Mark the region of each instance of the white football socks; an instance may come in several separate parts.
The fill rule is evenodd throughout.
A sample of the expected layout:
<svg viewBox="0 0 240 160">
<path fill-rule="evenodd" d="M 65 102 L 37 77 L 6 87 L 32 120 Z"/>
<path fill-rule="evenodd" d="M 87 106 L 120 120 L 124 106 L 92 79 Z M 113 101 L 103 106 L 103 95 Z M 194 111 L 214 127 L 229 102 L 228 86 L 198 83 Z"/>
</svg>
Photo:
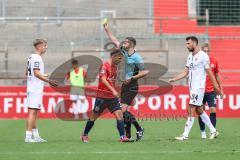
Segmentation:
<svg viewBox="0 0 240 160">
<path fill-rule="evenodd" d="M 40 136 L 37 128 L 33 129 L 32 128 L 32 133 L 34 138 L 40 138 Z"/>
<path fill-rule="evenodd" d="M 194 117 L 188 117 L 186 124 L 185 122 L 185 127 L 184 131 L 183 136 L 188 137 L 189 134 L 194 123 Z"/>
<path fill-rule="evenodd" d="M 32 131 L 26 131 L 26 137 L 25 135 L 26 139 L 31 139 L 33 134 L 32 135 Z"/>
<path fill-rule="evenodd" d="M 207 126 L 210 130 L 210 133 L 212 133 L 216 132 L 216 130 L 212 124 L 209 117 L 206 113 L 207 112 L 203 112 L 200 116 L 202 120 Z"/>
</svg>

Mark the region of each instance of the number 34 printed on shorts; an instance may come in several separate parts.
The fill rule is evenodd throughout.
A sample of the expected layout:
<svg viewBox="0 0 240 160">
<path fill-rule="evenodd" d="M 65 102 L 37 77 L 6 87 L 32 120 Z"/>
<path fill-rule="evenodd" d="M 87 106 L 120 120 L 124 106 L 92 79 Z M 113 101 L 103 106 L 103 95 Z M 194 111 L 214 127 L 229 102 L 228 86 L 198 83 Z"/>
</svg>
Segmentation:
<svg viewBox="0 0 240 160">
<path fill-rule="evenodd" d="M 198 98 L 198 95 L 196 94 L 191 94 L 190 100 L 191 99 L 192 100 L 196 100 L 197 102 Z"/>
</svg>

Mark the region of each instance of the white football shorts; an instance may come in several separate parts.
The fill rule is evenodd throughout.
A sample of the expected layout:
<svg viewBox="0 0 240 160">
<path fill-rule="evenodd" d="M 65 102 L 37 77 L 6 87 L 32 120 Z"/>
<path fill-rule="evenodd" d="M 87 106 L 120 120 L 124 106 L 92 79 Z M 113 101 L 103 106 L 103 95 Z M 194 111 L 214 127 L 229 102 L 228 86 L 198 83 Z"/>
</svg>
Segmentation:
<svg viewBox="0 0 240 160">
<path fill-rule="evenodd" d="M 38 109 L 40 110 L 42 106 L 42 103 L 43 93 L 33 92 L 27 92 L 27 107 L 31 109 Z"/>
<path fill-rule="evenodd" d="M 205 91 L 205 89 L 200 89 L 196 90 L 190 90 L 190 97 L 189 104 L 196 106 L 202 106 L 203 102 L 204 95 Z"/>
</svg>

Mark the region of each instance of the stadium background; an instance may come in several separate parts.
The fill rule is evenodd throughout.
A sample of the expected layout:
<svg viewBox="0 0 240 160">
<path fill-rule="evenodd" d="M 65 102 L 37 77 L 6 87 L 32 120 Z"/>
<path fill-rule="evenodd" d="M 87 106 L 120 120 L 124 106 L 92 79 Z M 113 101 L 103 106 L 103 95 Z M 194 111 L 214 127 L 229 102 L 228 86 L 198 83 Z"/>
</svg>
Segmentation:
<svg viewBox="0 0 240 160">
<path fill-rule="evenodd" d="M 0 120 L 0 159 L 60 159 L 122 159 L 179 159 L 216 159 L 220 160 L 227 159 L 239 159 L 239 138 L 240 132 L 239 123 L 240 109 L 240 69 L 239 65 L 240 39 L 240 0 L 117 0 L 25 0 L 0 0 Z M 33 52 L 32 41 L 39 37 L 48 39 L 48 50 L 44 58 L 46 72 L 50 73 L 63 63 L 74 57 L 81 55 L 94 55 L 106 61 L 108 55 L 103 52 L 103 45 L 108 41 L 101 25 L 102 19 L 108 17 L 112 31 L 122 40 L 127 36 L 134 36 L 137 40 L 137 49 L 144 58 L 144 62 L 150 62 L 164 65 L 169 69 L 160 79 L 164 81 L 181 71 L 184 66 L 188 52 L 185 46 L 185 37 L 189 35 L 195 35 L 200 39 L 200 43 L 209 42 L 211 46 L 211 54 L 219 61 L 226 98 L 218 103 L 217 115 L 219 116 L 217 127 L 220 133 L 219 138 L 212 141 L 200 139 L 200 132 L 196 121 L 191 133 L 189 141 L 183 142 L 174 141 L 173 138 L 181 133 L 185 122 L 181 117 L 186 116 L 187 99 L 188 95 L 186 80 L 179 81 L 170 93 L 160 96 L 137 99 L 139 106 L 131 107 L 134 112 L 141 117 L 140 122 L 144 127 L 146 133 L 144 139 L 140 143 L 124 144 L 119 144 L 117 133 L 114 127 L 115 123 L 113 119 L 103 119 L 99 120 L 90 135 L 90 141 L 88 145 L 80 143 L 79 137 L 86 122 L 54 120 L 56 116 L 53 112 L 56 103 L 67 96 L 55 92 L 47 86 L 44 95 L 44 105 L 45 109 L 39 116 L 45 119 L 38 120 L 41 137 L 48 139 L 48 143 L 40 144 L 27 144 L 23 142 L 25 130 L 25 119 L 27 115 L 26 100 L 26 86 L 25 71 L 27 56 Z"/>
<path fill-rule="evenodd" d="M 220 114 L 224 117 L 235 117 L 239 114 L 240 105 L 238 92 L 239 92 L 240 73 L 239 62 L 240 58 L 239 54 L 240 50 L 239 8 L 240 2 L 236 0 L 212 0 L 208 1 L 204 0 L 140 0 L 132 1 L 122 0 L 118 2 L 107 0 L 76 0 L 70 1 L 58 0 L 44 1 L 28 0 L 1 0 L 0 3 L 0 50 L 1 56 L 0 63 L 1 107 L 1 117 L 19 117 L 18 115 L 14 116 L 20 108 L 20 112 L 26 112 L 26 100 L 24 95 L 17 90 L 14 86 L 22 86 L 22 92 L 24 92 L 26 81 L 25 74 L 26 60 L 29 54 L 33 52 L 32 42 L 35 38 L 42 37 L 48 40 L 48 50 L 44 58 L 46 73 L 50 73 L 65 62 L 74 57 L 82 55 L 94 55 L 106 61 L 108 54 L 104 53 L 103 48 L 104 44 L 108 42 L 106 35 L 103 30 L 101 22 L 104 18 L 108 18 L 111 28 L 116 36 L 121 40 L 128 36 L 134 36 L 137 40 L 137 49 L 143 57 L 145 62 L 161 64 L 169 69 L 160 79 L 166 81 L 171 77 L 179 73 L 185 64 L 185 60 L 188 54 L 185 45 L 185 37 L 189 35 L 196 35 L 200 40 L 200 44 L 209 42 L 211 46 L 211 53 L 219 62 L 221 69 L 221 74 L 226 95 L 223 112 L 228 112 L 224 110 L 232 110 L 233 114 L 229 113 L 228 115 Z M 178 101 L 178 95 L 175 88 L 171 94 L 175 97 L 165 97 L 169 102 L 163 100 L 161 109 L 161 103 L 159 99 L 153 99 L 152 102 L 155 106 L 154 111 L 164 111 L 170 109 L 173 113 L 177 109 L 179 112 L 183 103 Z M 44 105 L 49 107 L 49 98 L 55 97 L 56 104 L 62 96 L 45 93 Z M 186 86 L 186 79 L 175 84 L 182 86 Z M 187 95 L 184 87 L 180 88 L 181 92 Z M 136 106 L 135 109 L 140 108 L 145 112 L 145 108 Z M 13 89 L 14 93 L 10 93 L 10 85 Z M 97 85 L 96 81 L 90 85 Z M 150 106 L 144 102 L 143 106 Z M 167 107 L 162 105 L 170 105 Z M 160 68 L 153 68 L 157 70 Z"/>
</svg>

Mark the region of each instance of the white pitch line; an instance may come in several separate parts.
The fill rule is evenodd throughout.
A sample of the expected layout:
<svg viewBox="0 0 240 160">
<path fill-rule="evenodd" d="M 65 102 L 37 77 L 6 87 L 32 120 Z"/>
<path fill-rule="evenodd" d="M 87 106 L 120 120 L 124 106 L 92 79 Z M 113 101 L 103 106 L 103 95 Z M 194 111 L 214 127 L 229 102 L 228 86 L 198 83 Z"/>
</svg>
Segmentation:
<svg viewBox="0 0 240 160">
<path fill-rule="evenodd" d="M 197 150 L 195 151 L 163 151 L 145 152 L 130 152 L 126 151 L 116 152 L 108 152 L 104 151 L 90 152 L 0 152 L 0 155 L 17 155 L 34 154 L 174 154 L 191 153 L 212 153 L 210 154 L 219 153 L 240 153 L 240 150 L 227 151 L 215 150 L 209 150 L 211 151 L 206 150 L 206 151 Z"/>
</svg>

